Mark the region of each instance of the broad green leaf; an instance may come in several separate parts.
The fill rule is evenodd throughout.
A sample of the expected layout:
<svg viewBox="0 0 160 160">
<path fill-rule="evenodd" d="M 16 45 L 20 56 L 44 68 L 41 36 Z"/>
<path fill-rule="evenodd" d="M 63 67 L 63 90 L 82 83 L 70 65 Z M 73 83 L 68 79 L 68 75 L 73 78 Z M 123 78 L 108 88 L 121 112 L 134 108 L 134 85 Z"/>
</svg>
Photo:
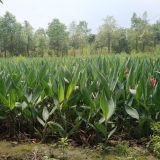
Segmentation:
<svg viewBox="0 0 160 160">
<path fill-rule="evenodd" d="M 59 91 L 59 103 L 60 103 L 64 101 L 64 90 L 61 79 L 60 78 Z"/>
<path fill-rule="evenodd" d="M 103 92 L 100 99 L 100 106 L 103 112 L 103 115 L 105 119 L 105 125 L 107 125 L 107 119 L 109 111 L 108 102 L 108 101 L 104 93 L 105 92 Z"/>
<path fill-rule="evenodd" d="M 35 104 L 37 100 L 41 95 L 41 93 L 42 89 L 40 84 L 38 84 L 38 85 L 33 93 L 31 102 L 34 104 Z"/>
<path fill-rule="evenodd" d="M 53 98 L 53 94 L 52 90 L 49 86 L 44 80 L 43 82 L 43 88 L 45 92 L 45 93 L 48 97 Z"/>
<path fill-rule="evenodd" d="M 133 108 L 127 105 L 125 105 L 125 109 L 126 111 L 131 117 L 139 120 L 139 115 L 137 111 Z"/>
<path fill-rule="evenodd" d="M 159 108 L 160 111 L 160 83 L 158 82 L 155 87 L 154 91 L 153 92 L 153 100 L 157 108 Z"/>
<path fill-rule="evenodd" d="M 106 138 L 107 134 L 107 130 L 103 125 L 96 122 L 94 122 L 94 124 L 98 130 L 102 132 L 105 136 Z"/>
<path fill-rule="evenodd" d="M 47 121 L 49 117 L 49 113 L 46 106 L 43 108 L 42 116 L 44 121 L 46 122 Z"/>
<path fill-rule="evenodd" d="M 89 120 L 91 116 L 94 111 L 96 106 L 94 102 L 92 101 L 91 97 L 86 89 L 87 88 L 83 88 L 82 93 L 86 101 L 87 103 L 88 101 L 88 105 L 91 107 L 88 119 Z"/>
<path fill-rule="evenodd" d="M 117 127 L 115 127 L 108 135 L 108 140 L 112 135 L 115 131 L 116 131 Z"/>
<path fill-rule="evenodd" d="M 7 92 L 5 84 L 2 78 L 0 78 L 0 91 L 5 97 L 7 93 Z"/>
<path fill-rule="evenodd" d="M 9 104 L 6 98 L 0 93 L 0 100 L 2 100 L 2 101 L 5 105 L 9 107 Z"/>
<path fill-rule="evenodd" d="M 69 99 L 72 92 L 75 88 L 78 78 L 79 74 L 79 66 L 78 66 L 72 81 L 68 88 L 66 95 L 66 99 L 68 100 Z"/>
<path fill-rule="evenodd" d="M 12 90 L 9 95 L 8 102 L 10 110 L 12 110 L 15 106 L 15 97 L 13 91 L 14 90 Z"/>
<path fill-rule="evenodd" d="M 23 110 L 28 119 L 31 120 L 31 116 L 32 118 L 31 113 L 28 109 L 27 109 L 26 108 Z"/>
<path fill-rule="evenodd" d="M 37 120 L 38 120 L 40 124 L 41 122 L 42 127 L 43 126 L 44 128 L 45 124 L 42 119 L 40 119 L 37 115 Z"/>
<path fill-rule="evenodd" d="M 35 80 L 35 71 L 32 69 L 29 74 L 28 77 L 28 85 L 30 86 Z"/>
<path fill-rule="evenodd" d="M 136 99 L 139 101 L 141 97 L 143 92 L 142 87 L 143 89 L 143 77 L 140 81 L 136 90 Z"/>
<path fill-rule="evenodd" d="M 39 73 L 40 73 L 39 75 L 40 77 L 41 82 L 42 81 L 46 74 L 47 68 L 46 64 L 44 64 Z"/>
<path fill-rule="evenodd" d="M 107 80 L 106 79 L 97 69 L 98 75 L 99 79 L 100 77 L 101 82 L 104 87 L 106 94 L 107 98 L 110 99 L 110 91 Z"/>
<path fill-rule="evenodd" d="M 115 113 L 116 105 L 112 98 L 108 101 L 108 106 L 109 112 L 108 110 L 107 120 L 109 120 L 111 116 Z"/>
</svg>

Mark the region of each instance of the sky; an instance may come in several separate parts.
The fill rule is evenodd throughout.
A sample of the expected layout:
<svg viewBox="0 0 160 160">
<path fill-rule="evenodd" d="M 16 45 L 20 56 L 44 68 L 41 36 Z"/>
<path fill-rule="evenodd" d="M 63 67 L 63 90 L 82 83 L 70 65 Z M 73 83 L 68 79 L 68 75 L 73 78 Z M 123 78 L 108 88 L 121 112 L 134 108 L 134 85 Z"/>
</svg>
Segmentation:
<svg viewBox="0 0 160 160">
<path fill-rule="evenodd" d="M 160 0 L 2 0 L 4 5 L 0 4 L 0 16 L 4 15 L 6 11 L 8 11 L 13 14 L 16 18 L 18 22 L 23 23 L 26 19 L 32 25 L 34 29 L 42 28 L 47 29 L 49 23 L 55 18 L 57 18 L 68 27 L 70 23 L 74 20 L 78 23 L 83 20 L 87 22 L 90 29 L 92 29 L 92 33 L 97 34 L 99 26 L 103 25 L 103 19 L 109 16 L 113 16 L 117 22 L 118 25 L 125 28 L 129 28 L 131 24 L 131 18 L 134 12 L 141 17 L 145 10 L 148 14 L 149 23 L 154 23 L 160 19 Z"/>
</svg>

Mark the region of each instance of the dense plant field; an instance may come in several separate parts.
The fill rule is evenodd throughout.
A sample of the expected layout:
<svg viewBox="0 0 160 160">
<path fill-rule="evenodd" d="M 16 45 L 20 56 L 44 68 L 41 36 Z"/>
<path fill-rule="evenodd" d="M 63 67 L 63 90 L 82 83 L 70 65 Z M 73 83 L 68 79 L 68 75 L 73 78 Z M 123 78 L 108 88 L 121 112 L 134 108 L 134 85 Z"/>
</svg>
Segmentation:
<svg viewBox="0 0 160 160">
<path fill-rule="evenodd" d="M 106 145 L 109 138 L 114 135 L 119 135 L 124 133 L 127 138 L 131 137 L 139 139 L 143 137 L 148 137 L 150 133 L 150 123 L 153 121 L 160 121 L 160 115 L 160 59 L 144 58 L 137 57 L 133 58 L 126 57 L 123 62 L 116 56 L 104 57 L 79 58 L 65 58 L 43 59 L 0 59 L 0 134 L 6 134 L 13 137 L 19 133 L 27 133 L 29 137 L 33 137 L 38 134 L 43 143 L 49 138 L 56 139 L 63 137 L 65 141 L 70 137 L 75 140 L 80 144 L 94 144 L 105 141 Z"/>
</svg>

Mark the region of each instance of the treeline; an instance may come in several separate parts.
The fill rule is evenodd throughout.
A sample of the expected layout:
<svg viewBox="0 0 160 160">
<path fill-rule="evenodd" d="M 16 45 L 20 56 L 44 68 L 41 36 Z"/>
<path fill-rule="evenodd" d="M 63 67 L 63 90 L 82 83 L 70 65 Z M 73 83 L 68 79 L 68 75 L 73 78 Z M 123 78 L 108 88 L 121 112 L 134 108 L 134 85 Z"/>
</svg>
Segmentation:
<svg viewBox="0 0 160 160">
<path fill-rule="evenodd" d="M 131 21 L 131 28 L 125 28 L 119 27 L 116 21 L 113 16 L 107 16 L 103 21 L 103 25 L 99 27 L 97 35 L 91 33 L 91 29 L 88 28 L 88 23 L 85 21 L 79 21 L 78 25 L 75 21 L 71 22 L 67 29 L 67 26 L 59 21 L 59 19 L 53 19 L 53 21 L 49 23 L 47 29 L 40 28 L 34 31 L 34 29 L 28 21 L 26 21 L 22 24 L 16 21 L 16 17 L 9 12 L 6 12 L 4 16 L 0 17 L 0 57 L 20 56 L 19 55 L 31 57 L 39 56 L 43 57 L 44 55 L 53 56 L 67 56 L 69 50 L 71 55 L 75 56 L 78 48 L 80 54 L 84 54 L 84 48 L 88 48 L 87 49 L 88 54 L 102 54 L 105 50 L 105 53 L 119 53 L 123 52 L 127 53 L 136 52 L 136 53 L 143 52 L 155 52 L 157 46 L 160 42 L 160 22 L 158 21 L 154 24 L 150 24 L 147 15 L 146 10 L 140 18 L 134 12 Z"/>
</svg>

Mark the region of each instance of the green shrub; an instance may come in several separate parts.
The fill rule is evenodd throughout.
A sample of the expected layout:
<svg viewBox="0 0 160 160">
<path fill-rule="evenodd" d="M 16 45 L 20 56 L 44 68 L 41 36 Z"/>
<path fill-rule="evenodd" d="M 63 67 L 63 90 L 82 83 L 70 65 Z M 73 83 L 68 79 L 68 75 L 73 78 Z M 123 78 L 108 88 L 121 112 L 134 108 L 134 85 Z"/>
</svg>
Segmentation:
<svg viewBox="0 0 160 160">
<path fill-rule="evenodd" d="M 151 124 L 151 128 L 153 132 L 153 135 L 149 138 L 151 138 L 150 142 L 147 143 L 147 147 L 154 153 L 155 157 L 156 155 L 159 159 L 160 157 L 160 122 L 156 122 L 158 123 L 153 123 Z"/>
</svg>

